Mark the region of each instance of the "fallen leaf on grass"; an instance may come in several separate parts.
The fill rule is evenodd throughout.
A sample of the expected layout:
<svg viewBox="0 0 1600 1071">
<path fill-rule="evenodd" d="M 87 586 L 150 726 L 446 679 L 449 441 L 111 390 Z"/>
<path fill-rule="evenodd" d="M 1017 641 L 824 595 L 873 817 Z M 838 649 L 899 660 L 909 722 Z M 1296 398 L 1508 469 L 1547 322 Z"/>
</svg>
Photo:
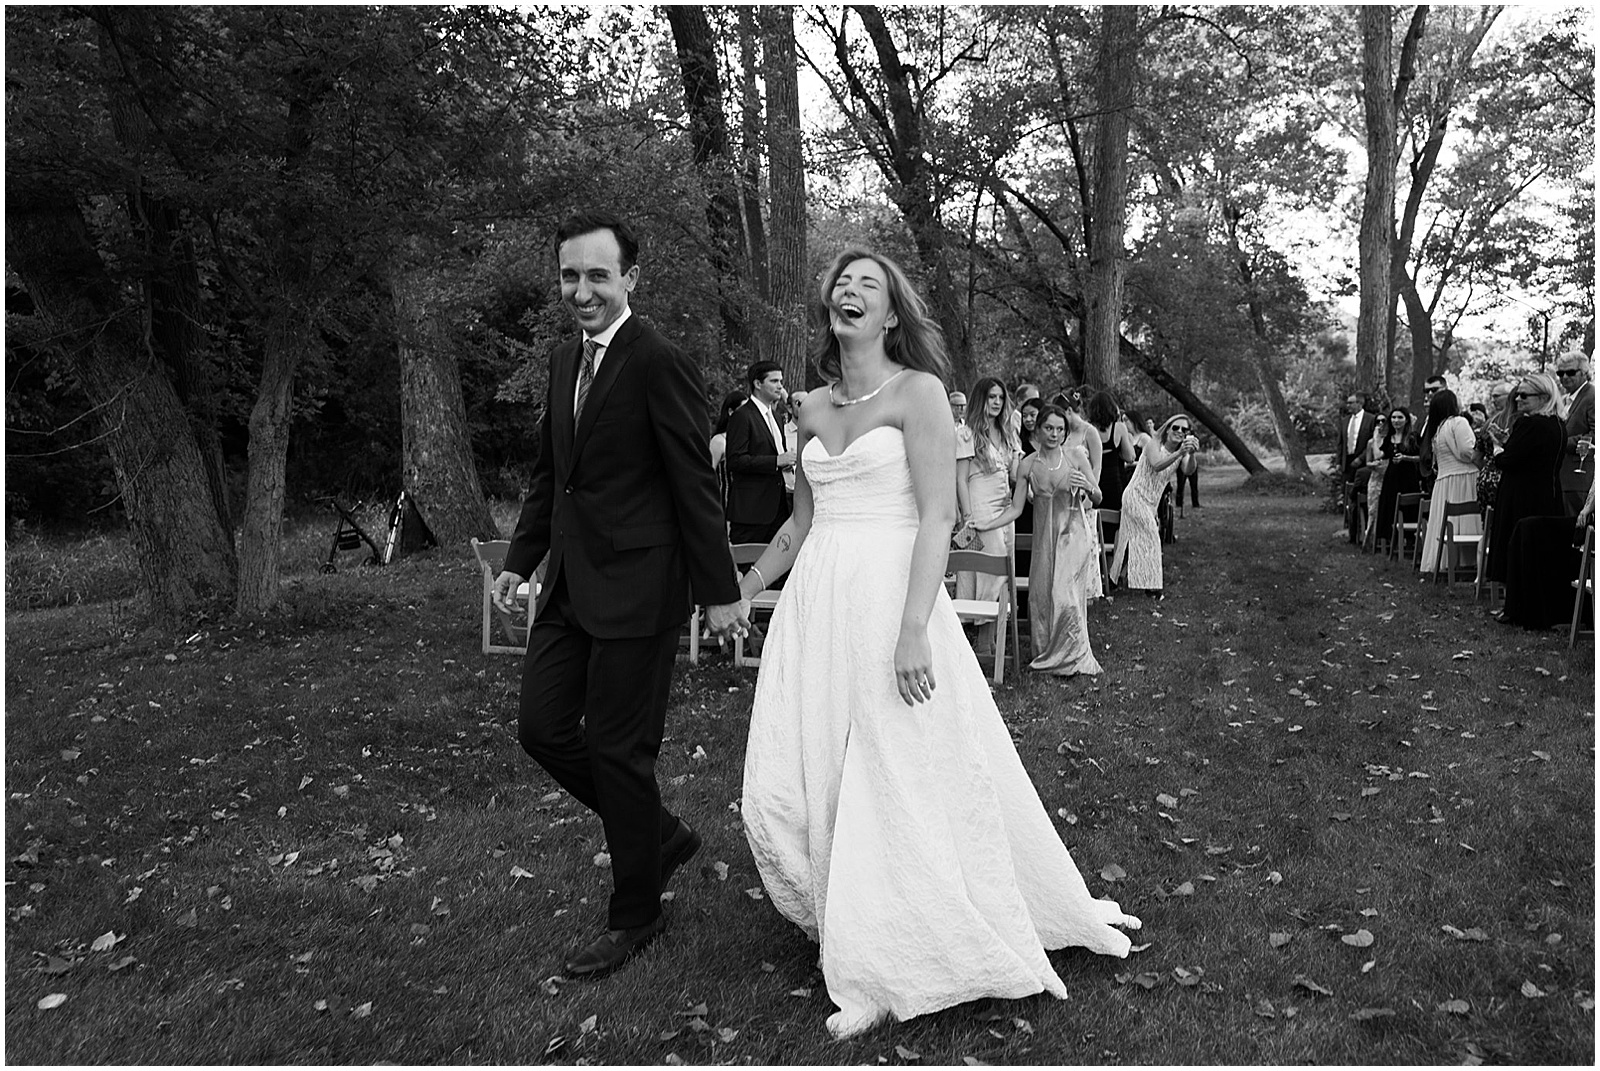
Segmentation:
<svg viewBox="0 0 1600 1071">
<path fill-rule="evenodd" d="M 1276 1017 L 1276 1013 L 1270 1001 L 1264 998 L 1256 1003 L 1253 1009 L 1255 1015 L 1259 1017 L 1271 1019 Z"/>
<path fill-rule="evenodd" d="M 63 749 L 60 753 L 61 758 L 65 761 L 73 761 L 80 757 L 81 752 L 75 749 Z"/>
<path fill-rule="evenodd" d="M 50 1010 L 60 1006 L 66 1002 L 68 998 L 66 994 L 62 993 L 52 993 L 40 999 L 37 1004 L 37 1008 L 41 1010 Z"/>
<path fill-rule="evenodd" d="M 1547 996 L 1547 993 L 1530 981 L 1525 980 L 1520 987 L 1520 991 L 1523 996 L 1529 998 L 1541 998 Z"/>
<path fill-rule="evenodd" d="M 1165 793 L 1160 793 L 1155 797 L 1155 801 L 1161 806 L 1170 809 L 1178 807 L 1179 803 L 1177 798 Z"/>
<path fill-rule="evenodd" d="M 72 969 L 73 964 L 67 960 L 58 956 L 50 955 L 45 967 L 39 969 L 46 975 L 57 975 L 66 973 Z"/>
<path fill-rule="evenodd" d="M 708 1016 L 709 1009 L 706 1003 L 702 1002 L 680 1013 L 682 1016 L 692 1018 Z"/>
<path fill-rule="evenodd" d="M 1351 1013 L 1350 1018 L 1356 1021 L 1366 1021 L 1379 1018 L 1392 1017 L 1396 1014 L 1393 1009 L 1385 1008 L 1363 1008 Z"/>
<path fill-rule="evenodd" d="M 1292 935 L 1286 932 L 1279 932 L 1269 933 L 1269 945 L 1273 948 L 1280 948 L 1285 946 L 1292 941 Z"/>
<path fill-rule="evenodd" d="M 112 972 L 116 972 L 121 970 L 138 962 L 135 956 L 130 955 L 126 955 L 108 965 L 108 970 Z"/>
<path fill-rule="evenodd" d="M 1381 788 L 1374 786 L 1367 786 L 1362 789 L 1361 794 L 1362 797 L 1368 797 L 1377 795 L 1381 792 Z"/>
<path fill-rule="evenodd" d="M 126 935 L 118 935 L 113 931 L 108 931 L 95 939 L 90 946 L 93 952 L 103 952 L 108 951 L 125 938 Z"/>
<path fill-rule="evenodd" d="M 352 1017 L 357 1019 L 369 1017 L 372 1014 L 373 1004 L 369 1001 L 355 1007 L 351 1013 Z"/>
<path fill-rule="evenodd" d="M 1332 997 L 1334 992 L 1303 975 L 1297 975 L 1293 981 L 1293 985 L 1307 990 L 1315 994 Z"/>
<path fill-rule="evenodd" d="M 738 1035 L 738 1029 L 726 1028 L 720 1028 L 717 1032 L 717 1037 L 719 1041 L 725 1044 L 733 1042 Z"/>
<path fill-rule="evenodd" d="M 188 928 L 195 928 L 197 925 L 197 914 L 196 909 L 192 908 L 177 918 L 176 923 L 179 927 Z"/>
<path fill-rule="evenodd" d="M 299 790 L 303 791 L 307 787 L 312 783 L 314 779 L 311 776 L 307 775 L 303 776 L 299 784 Z"/>
<path fill-rule="evenodd" d="M 1196 967 L 1192 971 L 1183 967 L 1176 967 L 1173 971 L 1174 978 L 1180 986 L 1191 987 L 1199 984 L 1200 980 L 1199 975 L 1203 973 L 1202 968 Z"/>
<path fill-rule="evenodd" d="M 1362 964 L 1360 970 L 1362 974 L 1368 973 L 1376 967 L 1376 960 L 1369 960 Z"/>
<path fill-rule="evenodd" d="M 1191 881 L 1185 881 L 1173 890 L 1172 895 L 1177 896 L 1192 896 L 1195 891 L 1195 887 Z"/>
<path fill-rule="evenodd" d="M 702 1033 L 710 1029 L 709 1023 L 703 1018 L 696 1017 L 689 1020 L 688 1025 L 690 1029 L 697 1033 Z"/>
<path fill-rule="evenodd" d="M 533 879 L 534 875 L 521 866 L 513 866 L 510 872 L 510 876 L 513 880 L 524 879 Z"/>
<path fill-rule="evenodd" d="M 681 1030 L 677 1029 L 663 1030 L 658 1036 L 658 1040 L 662 1042 L 669 1042 L 675 1039 L 681 1034 Z"/>
<path fill-rule="evenodd" d="M 744 890 L 745 895 L 752 899 L 758 901 L 764 899 L 764 893 L 761 887 L 751 887 Z"/>
<path fill-rule="evenodd" d="M 553 1055 L 564 1047 L 568 1041 L 564 1035 L 555 1035 L 550 1039 L 544 1051 L 546 1057 Z"/>
<path fill-rule="evenodd" d="M 1536 750 L 1531 752 L 1533 756 L 1547 762 L 1551 760 L 1551 755 L 1547 751 Z"/>
<path fill-rule="evenodd" d="M 609 852 L 599 852 L 593 858 L 593 865 L 598 868 L 606 869 L 610 868 L 612 860 Z"/>
<path fill-rule="evenodd" d="M 1343 943 L 1354 947 L 1363 948 L 1371 946 L 1374 942 L 1374 936 L 1367 930 L 1363 928 L 1352 934 L 1345 934 L 1340 938 Z"/>
<path fill-rule="evenodd" d="M 989 1064 L 970 1056 L 963 1056 L 963 1062 L 965 1066 L 992 1066 Z"/>
<path fill-rule="evenodd" d="M 579 1023 L 580 1036 L 589 1034 L 595 1031 L 597 1022 L 597 1015 L 591 1015 Z"/>
<path fill-rule="evenodd" d="M 1099 874 L 1102 879 L 1108 882 L 1113 882 L 1118 881 L 1127 877 L 1126 871 L 1121 867 L 1113 862 L 1103 867 Z"/>
<path fill-rule="evenodd" d="M 896 1045 L 895 1050 L 896 1054 L 902 1059 L 907 1060 L 921 1060 L 921 1054 L 902 1045 Z"/>
<path fill-rule="evenodd" d="M 314 1010 L 319 1013 L 326 1013 L 329 1009 L 329 1002 L 325 999 L 319 999 L 313 1003 Z"/>
<path fill-rule="evenodd" d="M 788 992 L 788 996 L 805 999 L 810 997 L 812 993 L 811 988 L 801 987 Z"/>
<path fill-rule="evenodd" d="M 1438 1005 L 1437 1010 L 1446 1014 L 1461 1015 L 1467 1015 L 1470 1011 L 1470 1005 L 1466 1000 L 1458 999 L 1452 999 Z"/>
<path fill-rule="evenodd" d="M 1134 976 L 1130 981 L 1148 990 L 1152 989 L 1158 984 L 1160 980 L 1159 976 L 1151 972 L 1143 972 Z"/>
<path fill-rule="evenodd" d="M 664 1064 L 671 1066 L 683 1066 L 685 1062 L 675 1053 L 669 1053 L 664 1059 Z"/>
</svg>

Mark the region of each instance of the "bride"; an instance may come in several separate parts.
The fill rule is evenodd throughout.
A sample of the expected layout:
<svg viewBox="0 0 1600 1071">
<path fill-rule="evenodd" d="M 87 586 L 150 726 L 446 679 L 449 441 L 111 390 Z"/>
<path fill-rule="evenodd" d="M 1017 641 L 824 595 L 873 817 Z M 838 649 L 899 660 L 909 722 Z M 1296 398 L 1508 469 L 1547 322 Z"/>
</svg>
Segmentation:
<svg viewBox="0 0 1600 1071">
<path fill-rule="evenodd" d="M 740 584 L 746 599 L 793 567 L 771 622 L 754 700 L 745 771 L 742 812 L 748 839 L 769 898 L 782 914 L 820 943 L 822 972 L 836 1011 L 826 1024 L 835 1038 L 854 1035 L 890 1017 L 902 1020 L 984 997 L 1067 996 L 1044 950 L 1073 946 L 1126 957 L 1131 941 L 1115 926 L 1140 927 L 1113 901 L 1093 899 L 1027 776 L 942 584 L 955 513 L 954 431 L 941 378 L 946 362 L 942 339 L 901 270 L 887 258 L 850 248 L 838 257 L 823 282 L 814 357 L 831 387 L 809 393 L 800 410 L 794 513 Z"/>
</svg>

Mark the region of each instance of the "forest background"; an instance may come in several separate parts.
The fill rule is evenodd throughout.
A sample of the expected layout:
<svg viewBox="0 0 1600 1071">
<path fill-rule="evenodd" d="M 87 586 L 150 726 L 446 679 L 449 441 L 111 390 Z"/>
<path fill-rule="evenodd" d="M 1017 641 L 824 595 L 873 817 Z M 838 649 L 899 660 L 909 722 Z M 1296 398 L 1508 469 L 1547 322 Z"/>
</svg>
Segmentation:
<svg viewBox="0 0 1600 1071">
<path fill-rule="evenodd" d="M 87 527 L 126 528 L 137 550 L 142 588 L 155 615 L 268 612 L 278 600 L 284 515 L 326 496 L 413 494 L 442 544 L 498 535 L 487 500 L 518 495 L 531 461 L 549 348 L 573 330 L 558 300 L 550 235 L 571 210 L 604 207 L 634 220 L 645 240 L 635 307 L 702 360 L 710 410 L 755 358 L 779 360 L 791 385 L 818 382 L 806 360 L 807 308 L 820 269 L 849 240 L 880 248 L 910 269 L 951 345 L 954 389 L 984 374 L 1056 388 L 1084 382 L 1152 415 L 1186 409 L 1251 473 L 1272 453 L 1291 478 L 1310 479 L 1306 452 L 1330 448 L 1341 399 L 1355 388 L 1419 410 L 1423 377 L 1448 371 L 1466 400 L 1567 348 L 1594 349 L 1593 28 L 1589 9 L 1448 6 L 766 7 L 7 7 L 6 12 L 6 513 L 8 542 Z"/>
</svg>

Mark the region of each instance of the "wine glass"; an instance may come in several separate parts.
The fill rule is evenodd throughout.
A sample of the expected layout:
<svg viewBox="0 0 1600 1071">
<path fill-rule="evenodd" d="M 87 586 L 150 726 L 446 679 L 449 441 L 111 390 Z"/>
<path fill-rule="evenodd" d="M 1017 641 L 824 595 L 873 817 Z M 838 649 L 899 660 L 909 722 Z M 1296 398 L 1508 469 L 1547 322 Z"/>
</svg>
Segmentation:
<svg viewBox="0 0 1600 1071">
<path fill-rule="evenodd" d="M 1577 440 L 1576 447 L 1580 460 L 1574 472 L 1586 472 L 1585 465 L 1588 458 L 1592 453 L 1593 449 L 1592 439 L 1588 437 L 1581 437 Z"/>
</svg>

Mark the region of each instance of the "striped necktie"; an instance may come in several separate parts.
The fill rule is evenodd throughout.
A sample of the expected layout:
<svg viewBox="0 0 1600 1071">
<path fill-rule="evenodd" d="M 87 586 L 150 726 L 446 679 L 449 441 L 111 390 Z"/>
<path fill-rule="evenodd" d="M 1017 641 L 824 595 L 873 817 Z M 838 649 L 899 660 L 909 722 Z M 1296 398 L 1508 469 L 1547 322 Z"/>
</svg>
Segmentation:
<svg viewBox="0 0 1600 1071">
<path fill-rule="evenodd" d="M 574 410 L 574 424 L 580 419 L 594 376 L 594 363 L 599 347 L 592 339 L 585 338 L 583 342 L 583 361 L 579 372 Z"/>
</svg>

